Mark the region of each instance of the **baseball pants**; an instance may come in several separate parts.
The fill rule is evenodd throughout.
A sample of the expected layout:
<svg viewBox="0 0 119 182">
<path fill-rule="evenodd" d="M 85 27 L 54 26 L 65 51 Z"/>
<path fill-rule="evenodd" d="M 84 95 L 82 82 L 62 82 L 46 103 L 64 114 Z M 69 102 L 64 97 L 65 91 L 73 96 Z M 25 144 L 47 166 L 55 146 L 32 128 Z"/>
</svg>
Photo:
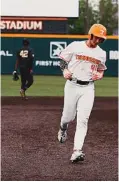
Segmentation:
<svg viewBox="0 0 119 182">
<path fill-rule="evenodd" d="M 21 81 L 21 89 L 25 90 L 30 87 L 33 83 L 33 73 L 32 75 L 28 69 L 20 69 Z"/>
<path fill-rule="evenodd" d="M 65 129 L 67 129 L 69 122 L 74 120 L 77 115 L 76 132 L 75 130 L 74 145 L 74 150 L 82 150 L 83 145 L 84 143 L 85 137 L 87 133 L 89 116 L 90 116 L 94 101 L 94 82 L 91 82 L 87 85 L 80 85 L 68 80 L 65 85 L 64 92 L 64 106 L 62 115 L 61 120 L 61 127 Z"/>
</svg>

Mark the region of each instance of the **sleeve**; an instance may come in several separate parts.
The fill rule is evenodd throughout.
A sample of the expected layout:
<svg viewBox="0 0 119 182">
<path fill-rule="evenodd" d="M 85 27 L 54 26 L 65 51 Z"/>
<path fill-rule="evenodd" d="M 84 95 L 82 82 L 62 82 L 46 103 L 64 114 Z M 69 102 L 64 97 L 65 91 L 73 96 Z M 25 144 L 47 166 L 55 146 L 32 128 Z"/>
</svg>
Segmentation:
<svg viewBox="0 0 119 182">
<path fill-rule="evenodd" d="M 101 71 L 102 70 L 103 71 L 107 69 L 106 64 L 105 66 L 106 58 L 106 54 L 105 50 L 103 54 L 100 58 L 101 62 L 98 66 L 98 70 Z"/>
<path fill-rule="evenodd" d="M 60 51 L 59 58 L 62 59 L 67 62 L 70 62 L 71 59 L 74 51 L 75 51 L 75 42 L 70 43 L 61 53 Z"/>
</svg>

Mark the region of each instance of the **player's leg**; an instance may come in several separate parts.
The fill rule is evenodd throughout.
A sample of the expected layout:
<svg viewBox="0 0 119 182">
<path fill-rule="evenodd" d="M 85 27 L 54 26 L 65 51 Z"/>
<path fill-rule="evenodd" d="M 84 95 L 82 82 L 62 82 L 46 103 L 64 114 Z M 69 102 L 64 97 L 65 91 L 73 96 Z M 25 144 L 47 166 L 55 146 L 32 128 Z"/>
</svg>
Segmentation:
<svg viewBox="0 0 119 182">
<path fill-rule="evenodd" d="M 20 93 L 22 98 L 25 98 L 25 89 L 26 81 L 26 77 L 24 69 L 20 69 L 21 82 L 21 86 Z"/>
<path fill-rule="evenodd" d="M 74 120 L 76 115 L 76 111 L 77 103 L 78 98 L 76 90 L 76 85 L 71 83 L 68 80 L 65 85 L 64 92 L 64 105 L 62 114 L 60 126 L 65 129 L 66 129 L 66 126 L 69 122 Z"/>
<path fill-rule="evenodd" d="M 33 84 L 33 74 L 28 71 L 26 74 L 27 82 L 25 86 L 26 90 L 27 89 Z"/>
<path fill-rule="evenodd" d="M 87 86 L 87 90 L 84 91 L 84 93 L 79 100 L 77 106 L 77 122 L 75 135 L 74 140 L 74 151 L 71 157 L 71 161 L 73 162 L 78 159 L 79 160 L 84 160 L 84 154 L 82 153 L 82 149 L 87 132 L 88 126 L 88 122 L 90 114 L 91 113 L 94 101 L 94 87 L 89 86 L 89 89 Z"/>
<path fill-rule="evenodd" d="M 77 86 L 76 85 L 71 83 L 68 80 L 65 85 L 64 94 L 64 104 L 61 120 L 60 125 L 60 129 L 58 133 L 58 139 L 62 144 L 66 139 L 67 135 L 66 131 L 68 127 L 69 122 L 74 120 L 76 115 L 77 99 L 78 99 L 76 89 Z"/>
<path fill-rule="evenodd" d="M 24 69 L 20 69 L 21 82 L 21 89 L 25 90 L 23 89 L 25 89 L 26 79 L 25 73 Z"/>
</svg>

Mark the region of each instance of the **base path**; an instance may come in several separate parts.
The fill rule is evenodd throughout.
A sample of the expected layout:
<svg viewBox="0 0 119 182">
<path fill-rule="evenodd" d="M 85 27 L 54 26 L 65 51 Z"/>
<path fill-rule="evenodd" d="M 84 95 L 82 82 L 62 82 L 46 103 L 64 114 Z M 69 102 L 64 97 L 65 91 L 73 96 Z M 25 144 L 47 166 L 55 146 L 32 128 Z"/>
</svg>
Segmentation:
<svg viewBox="0 0 119 182">
<path fill-rule="evenodd" d="M 59 129 L 59 125 L 63 107 L 63 97 L 30 97 L 28 101 L 24 101 L 19 97 L 2 97 L 1 100 L 1 166 L 1 180 L 4 181 L 118 181 L 118 101 L 117 97 L 101 97 L 95 98 L 95 102 L 89 121 L 89 125 L 88 133 L 86 137 L 83 150 L 86 155 L 85 161 L 81 164 L 71 164 L 70 159 L 73 148 L 73 142 L 76 124 L 76 121 L 71 122 L 68 129 L 68 139 L 64 144 L 60 144 L 57 139 L 57 134 Z"/>
</svg>

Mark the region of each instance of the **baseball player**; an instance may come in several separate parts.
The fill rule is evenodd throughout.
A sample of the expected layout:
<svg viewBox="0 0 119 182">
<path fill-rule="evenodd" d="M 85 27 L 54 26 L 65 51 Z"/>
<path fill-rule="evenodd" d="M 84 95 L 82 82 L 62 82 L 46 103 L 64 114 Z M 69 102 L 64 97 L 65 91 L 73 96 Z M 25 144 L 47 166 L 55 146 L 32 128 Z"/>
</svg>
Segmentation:
<svg viewBox="0 0 119 182">
<path fill-rule="evenodd" d="M 99 24 L 95 24 L 90 28 L 89 33 L 89 39 L 84 41 L 75 41 L 70 44 L 61 52 L 59 56 L 61 60 L 60 66 L 63 73 L 64 78 L 67 79 L 64 90 L 64 106 L 62 115 L 61 119 L 60 128 L 58 134 L 58 138 L 59 142 L 64 143 L 67 138 L 67 131 L 69 122 L 74 120 L 77 115 L 77 121 L 74 142 L 73 152 L 71 158 L 72 163 L 84 160 L 85 156 L 82 150 L 84 142 L 87 132 L 88 125 L 88 121 L 90 116 L 94 101 L 95 90 L 94 85 L 94 81 L 99 80 L 103 78 L 104 70 L 108 69 L 105 67 L 106 57 L 106 52 L 99 47 L 98 44 L 103 43 L 106 38 L 106 29 L 103 25 Z"/>
<path fill-rule="evenodd" d="M 26 100 L 27 98 L 25 94 L 25 92 L 33 83 L 33 65 L 34 55 L 33 51 L 29 46 L 30 43 L 29 40 L 25 39 L 23 41 L 23 46 L 17 53 L 17 58 L 15 66 L 15 71 L 13 73 L 14 76 L 17 72 L 18 66 L 19 68 L 19 69 L 21 77 L 21 86 L 20 93 L 22 98 Z"/>
</svg>

